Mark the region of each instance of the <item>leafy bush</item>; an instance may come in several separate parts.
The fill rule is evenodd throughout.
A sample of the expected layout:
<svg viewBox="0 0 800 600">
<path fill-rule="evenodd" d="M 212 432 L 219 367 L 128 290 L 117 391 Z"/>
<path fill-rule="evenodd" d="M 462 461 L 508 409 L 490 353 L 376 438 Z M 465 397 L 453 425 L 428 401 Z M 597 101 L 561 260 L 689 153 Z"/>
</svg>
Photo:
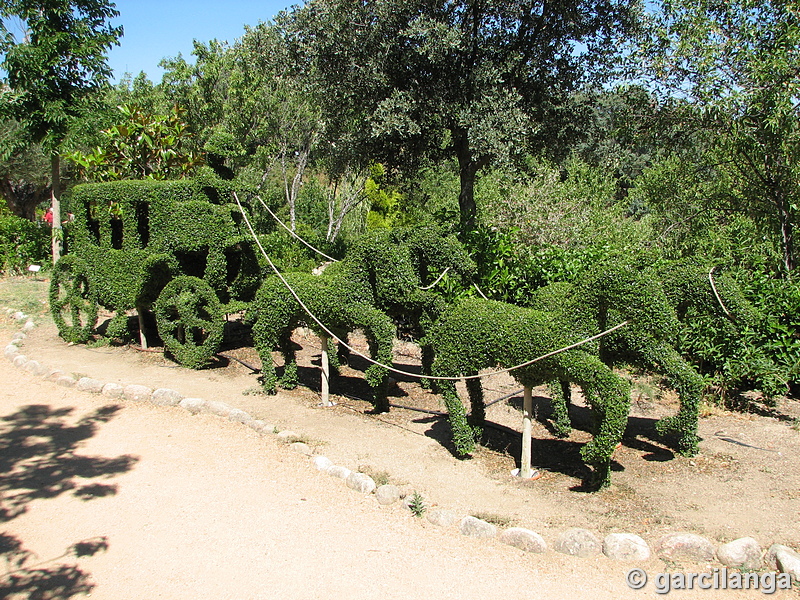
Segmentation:
<svg viewBox="0 0 800 600">
<path fill-rule="evenodd" d="M 0 270 L 4 273 L 20 273 L 25 271 L 30 264 L 47 265 L 50 260 L 51 245 L 50 229 L 43 223 L 29 221 L 11 214 L 3 209 L 0 213 Z"/>
</svg>

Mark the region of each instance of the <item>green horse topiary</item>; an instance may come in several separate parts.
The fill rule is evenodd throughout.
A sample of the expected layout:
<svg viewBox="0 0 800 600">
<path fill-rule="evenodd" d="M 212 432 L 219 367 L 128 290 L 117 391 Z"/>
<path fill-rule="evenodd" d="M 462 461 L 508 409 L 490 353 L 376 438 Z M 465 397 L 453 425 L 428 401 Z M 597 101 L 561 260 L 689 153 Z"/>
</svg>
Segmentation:
<svg viewBox="0 0 800 600">
<path fill-rule="evenodd" d="M 578 342 L 627 320 L 633 325 L 645 323 L 652 333 L 664 338 L 674 333 L 676 325 L 673 314 L 655 285 L 630 266 L 613 266 L 575 285 L 575 293 L 564 299 L 559 310 L 547 312 L 489 300 L 471 299 L 460 302 L 446 312 L 432 328 L 426 338 L 433 346 L 435 356 L 433 374 L 446 377 L 475 376 L 481 369 L 493 367 L 509 368 Z M 630 402 L 629 385 L 599 359 L 602 339 L 557 354 L 511 372 L 514 377 L 522 385 L 531 387 L 554 380 L 573 382 L 582 388 L 595 420 L 593 440 L 584 446 L 581 453 L 584 460 L 593 470 L 590 487 L 601 488 L 610 484 L 610 458 L 625 429 Z M 469 419 L 452 381 L 442 381 L 440 385 L 453 433 L 453 439 L 458 455 L 469 455 L 473 450 L 485 417 L 482 389 L 479 379 L 468 379 L 467 386 L 472 410 Z"/>
<path fill-rule="evenodd" d="M 432 226 L 397 230 L 379 230 L 364 235 L 349 250 L 344 260 L 331 265 L 319 276 L 303 274 L 288 274 L 284 278 L 311 312 L 340 339 L 346 339 L 348 332 L 361 329 L 368 340 L 371 358 L 384 364 L 391 364 L 396 319 L 403 318 L 412 334 L 419 338 L 444 309 L 444 302 L 440 295 L 428 287 L 448 267 L 454 275 L 470 274 L 475 266 L 457 239 Z M 259 290 L 248 317 L 253 323 L 253 337 L 262 362 L 263 386 L 268 393 L 275 393 L 278 384 L 291 389 L 297 382 L 295 355 L 290 338 L 294 329 L 303 323 L 319 334 L 324 333 L 277 276 L 266 278 Z M 372 364 L 364 374 L 373 391 L 376 411 L 388 411 L 388 376 L 385 368 Z M 277 346 L 282 351 L 285 365 L 283 377 L 278 381 L 272 361 L 271 351 Z M 428 368 L 432 359 L 427 351 L 425 363 Z"/>
</svg>

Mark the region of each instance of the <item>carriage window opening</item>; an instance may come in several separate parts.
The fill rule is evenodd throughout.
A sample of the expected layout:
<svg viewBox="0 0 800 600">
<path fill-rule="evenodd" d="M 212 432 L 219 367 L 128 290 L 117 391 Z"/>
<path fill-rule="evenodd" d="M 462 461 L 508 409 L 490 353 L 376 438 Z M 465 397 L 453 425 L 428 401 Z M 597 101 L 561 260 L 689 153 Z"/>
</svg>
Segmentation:
<svg viewBox="0 0 800 600">
<path fill-rule="evenodd" d="M 149 204 L 144 202 L 136 204 L 136 211 L 137 231 L 139 236 L 140 246 L 142 248 L 146 248 L 149 243 L 150 234 L 149 229 Z"/>
<path fill-rule="evenodd" d="M 111 236 L 111 245 L 113 249 L 121 250 L 123 246 L 123 223 L 121 219 L 116 218 L 112 218 L 110 222 Z"/>
<path fill-rule="evenodd" d="M 206 270 L 209 249 L 207 246 L 197 250 L 183 251 L 175 251 L 174 255 L 180 265 L 180 269 L 183 274 L 203 278 Z"/>
<path fill-rule="evenodd" d="M 100 221 L 92 217 L 92 210 L 91 206 L 86 205 L 86 218 L 87 228 L 89 235 L 89 240 L 95 244 L 99 245 L 100 241 Z"/>
</svg>

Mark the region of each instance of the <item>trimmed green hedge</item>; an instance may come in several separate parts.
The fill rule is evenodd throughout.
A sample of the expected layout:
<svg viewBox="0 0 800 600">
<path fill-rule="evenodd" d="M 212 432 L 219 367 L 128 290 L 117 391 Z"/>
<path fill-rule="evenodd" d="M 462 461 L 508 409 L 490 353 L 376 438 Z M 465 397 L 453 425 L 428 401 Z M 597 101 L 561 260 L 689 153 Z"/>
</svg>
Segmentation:
<svg viewBox="0 0 800 600">
<path fill-rule="evenodd" d="M 242 216 L 237 206 L 230 203 L 230 190 L 225 182 L 210 183 L 198 180 L 161 181 L 142 180 L 79 185 L 72 189 L 67 203 L 75 218 L 70 228 L 70 254 L 80 259 L 87 265 L 89 281 L 100 305 L 121 314 L 133 308 L 146 309 L 151 307 L 169 281 L 178 276 L 192 276 L 202 279 L 217 295 L 218 301 L 235 309 L 252 300 L 263 276 L 252 242 L 242 226 Z"/>
<path fill-rule="evenodd" d="M 444 303 L 435 289 L 425 290 L 420 289 L 432 283 L 441 272 L 450 266 L 453 278 L 470 274 L 475 267 L 461 245 L 454 237 L 445 235 L 436 227 L 421 227 L 397 230 L 375 230 L 364 235 L 353 244 L 342 261 L 331 265 L 318 277 L 302 274 L 287 274 L 285 278 L 313 313 L 343 340 L 350 331 L 361 328 L 368 339 L 372 358 L 388 365 L 392 359 L 392 343 L 395 331 L 394 319 L 405 319 L 412 333 L 419 338 L 444 308 Z M 279 382 L 284 387 L 296 386 L 296 369 L 290 335 L 297 326 L 305 324 L 318 333 L 320 329 L 275 275 L 264 280 L 248 318 L 254 322 L 253 337 L 262 361 L 263 384 L 267 392 L 274 393 Z M 376 408 L 380 411 L 388 410 L 387 390 L 388 382 L 386 369 L 372 364 L 365 373 L 368 382 L 373 389 Z M 283 378 L 278 382 L 272 363 L 271 350 L 277 346 L 281 349 L 286 365 Z"/>
<path fill-rule="evenodd" d="M 426 339 L 434 347 L 434 375 L 451 377 L 473 375 L 485 368 L 515 366 L 536 357 L 570 345 L 628 320 L 632 331 L 648 331 L 649 339 L 664 340 L 675 333 L 678 324 L 658 287 L 632 265 L 601 265 L 597 272 L 575 285 L 572 292 L 557 299 L 550 296 L 552 311 L 542 311 L 489 300 L 472 299 L 464 300 L 448 310 L 432 328 Z M 575 383 L 581 386 L 595 417 L 594 439 L 582 448 L 582 457 L 593 469 L 592 487 L 604 487 L 610 483 L 610 457 L 625 428 L 630 401 L 628 382 L 616 375 L 600 359 L 608 339 L 602 338 L 511 372 L 512 376 L 524 386 L 533 386 L 556 380 Z M 465 456 L 472 452 L 484 420 L 483 399 L 479 381 L 467 382 L 472 410 L 468 418 L 452 381 L 440 383 L 449 415 L 456 452 Z"/>
</svg>

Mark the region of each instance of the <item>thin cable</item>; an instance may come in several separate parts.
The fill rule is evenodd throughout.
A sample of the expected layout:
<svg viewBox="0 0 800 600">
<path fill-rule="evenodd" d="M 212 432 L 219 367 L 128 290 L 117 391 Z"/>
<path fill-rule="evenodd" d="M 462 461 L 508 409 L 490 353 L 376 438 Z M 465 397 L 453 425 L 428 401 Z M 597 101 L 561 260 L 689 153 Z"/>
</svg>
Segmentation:
<svg viewBox="0 0 800 600">
<path fill-rule="evenodd" d="M 267 205 L 259 195 L 256 196 L 263 206 L 274 219 L 295 238 L 312 250 L 318 254 L 328 259 L 333 262 L 340 262 L 336 259 L 329 256 L 316 248 L 299 236 L 280 219 L 274 213 Z M 237 205 L 239 202 L 237 197 L 237 199 Z M 241 209 L 241 204 L 239 204 L 239 205 Z"/>
<path fill-rule="evenodd" d="M 441 281 L 441 280 L 446 274 L 450 269 L 452 267 L 447 267 L 435 281 L 431 284 L 427 286 L 423 287 L 419 287 L 420 290 L 428 290 L 432 288 Z"/>
<path fill-rule="evenodd" d="M 734 323 L 736 323 L 736 320 L 724 304 L 717 290 L 713 277 L 713 272 L 717 267 L 712 267 L 708 275 L 709 280 L 713 292 L 715 297 L 722 308 L 727 317 Z"/>
<path fill-rule="evenodd" d="M 270 266 L 301 307 L 317 324 L 326 333 L 347 349 L 371 363 L 386 369 L 392 372 L 418 379 L 457 381 L 471 379 L 478 379 L 509 372 L 532 364 L 544 359 L 593 341 L 610 333 L 628 324 L 627 320 L 605 331 L 565 347 L 543 355 L 518 365 L 489 373 L 455 377 L 424 375 L 407 372 L 379 362 L 350 346 L 338 337 L 315 316 L 289 284 L 273 263 L 255 234 L 251 224 L 235 192 L 234 197 L 241 211 L 246 224 L 259 248 Z"/>
<path fill-rule="evenodd" d="M 481 289 L 473 282 L 473 285 L 480 295 L 484 300 L 488 300 L 487 296 L 483 293 Z"/>
</svg>

